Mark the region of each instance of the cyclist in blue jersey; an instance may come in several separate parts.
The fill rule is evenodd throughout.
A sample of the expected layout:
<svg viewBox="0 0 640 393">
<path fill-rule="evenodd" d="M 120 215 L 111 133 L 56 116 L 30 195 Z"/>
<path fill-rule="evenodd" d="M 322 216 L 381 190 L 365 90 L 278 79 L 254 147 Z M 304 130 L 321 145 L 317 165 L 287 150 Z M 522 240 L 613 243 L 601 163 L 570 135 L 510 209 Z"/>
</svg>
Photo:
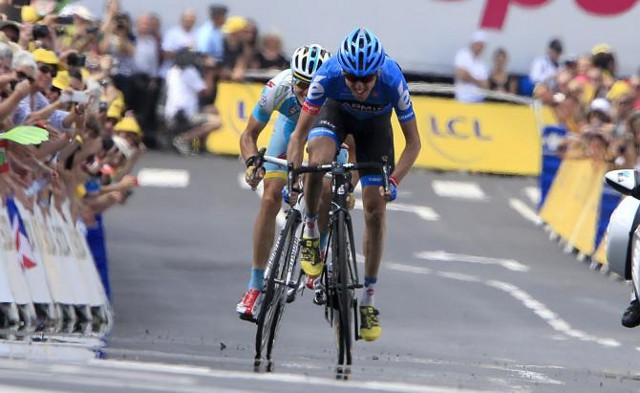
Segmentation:
<svg viewBox="0 0 640 393">
<path fill-rule="evenodd" d="M 369 342 L 375 340 L 382 334 L 373 295 L 382 257 L 385 228 L 386 203 L 395 199 L 399 183 L 408 172 L 419 154 L 421 144 L 414 112 L 406 81 L 397 63 L 386 54 L 378 38 L 367 28 L 356 28 L 344 38 L 336 55 L 325 62 L 313 77 L 303 108 L 287 149 L 287 159 L 297 167 L 301 165 L 304 145 L 308 141 L 309 165 L 318 165 L 331 162 L 337 149 L 348 134 L 353 135 L 355 142 L 356 162 L 380 161 L 394 165 L 393 135 L 390 118 L 392 110 L 396 112 L 406 144 L 397 162 L 391 170 L 389 191 L 383 192 L 381 175 L 373 171 L 360 171 L 365 222 L 364 246 L 365 264 L 365 288 L 360 300 L 361 337 Z M 301 248 L 301 266 L 308 276 L 318 276 L 324 268 L 319 252 L 318 209 L 323 175 L 311 175 L 305 176 L 304 185 L 306 205 L 305 226 Z"/>
<path fill-rule="evenodd" d="M 264 189 L 259 212 L 255 220 L 253 236 L 253 258 L 250 278 L 247 290 L 238 304 L 236 309 L 242 319 L 254 320 L 263 284 L 264 271 L 273 242 L 275 230 L 275 220 L 282 204 L 282 191 L 287 179 L 286 168 L 282 168 L 270 163 L 265 163 L 263 168 L 257 169 L 256 160 L 258 154 L 257 141 L 258 137 L 268 122 L 272 113 L 276 111 L 280 113 L 275 125 L 266 154 L 270 156 L 285 158 L 288 141 L 297 121 L 314 72 L 330 57 L 329 52 L 319 45 L 313 44 L 296 49 L 291 59 L 290 69 L 283 71 L 265 84 L 260 100 L 257 104 L 240 139 L 241 154 L 247 165 L 245 176 L 247 183 L 254 189 L 264 177 Z"/>
</svg>

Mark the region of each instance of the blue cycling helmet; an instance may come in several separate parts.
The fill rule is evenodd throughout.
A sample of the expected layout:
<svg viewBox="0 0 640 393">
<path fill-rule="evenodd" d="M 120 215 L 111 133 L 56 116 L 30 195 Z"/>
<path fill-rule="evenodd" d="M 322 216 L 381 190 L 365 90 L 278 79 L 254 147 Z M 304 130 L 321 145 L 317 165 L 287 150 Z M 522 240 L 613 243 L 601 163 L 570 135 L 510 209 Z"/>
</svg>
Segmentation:
<svg viewBox="0 0 640 393">
<path fill-rule="evenodd" d="M 338 61 L 344 72 L 358 76 L 364 76 L 376 73 L 382 66 L 384 62 L 386 54 L 384 49 L 378 38 L 370 31 L 366 28 L 357 28 L 349 34 L 344 39 L 338 51 L 337 57 Z"/>
<path fill-rule="evenodd" d="M 314 73 L 315 73 L 325 61 L 329 59 L 330 53 L 323 47 L 317 44 L 311 44 L 297 49 L 295 50 L 290 62 L 290 66 L 294 77 L 305 82 L 310 82 Z"/>
</svg>

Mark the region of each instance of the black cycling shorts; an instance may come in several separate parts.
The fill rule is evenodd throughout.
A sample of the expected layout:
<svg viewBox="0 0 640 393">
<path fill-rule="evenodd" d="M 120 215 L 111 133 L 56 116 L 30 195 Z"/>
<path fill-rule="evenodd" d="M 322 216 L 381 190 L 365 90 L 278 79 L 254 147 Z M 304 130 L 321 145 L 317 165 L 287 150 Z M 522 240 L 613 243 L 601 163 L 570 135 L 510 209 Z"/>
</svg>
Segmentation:
<svg viewBox="0 0 640 393">
<path fill-rule="evenodd" d="M 385 157 L 393 172 L 394 160 L 394 151 L 393 134 L 391 124 L 391 112 L 367 119 L 359 119 L 355 118 L 342 109 L 340 102 L 333 100 L 326 100 L 320 111 L 318 117 L 309 134 L 309 140 L 318 136 L 327 136 L 333 138 L 336 143 L 337 151 L 348 134 L 352 134 L 355 141 L 356 157 L 356 162 L 384 162 Z M 379 177 L 379 172 L 374 169 L 360 170 L 360 177 Z M 367 185 L 367 180 L 363 178 L 363 185 Z M 375 184 L 379 182 L 373 179 Z"/>
</svg>

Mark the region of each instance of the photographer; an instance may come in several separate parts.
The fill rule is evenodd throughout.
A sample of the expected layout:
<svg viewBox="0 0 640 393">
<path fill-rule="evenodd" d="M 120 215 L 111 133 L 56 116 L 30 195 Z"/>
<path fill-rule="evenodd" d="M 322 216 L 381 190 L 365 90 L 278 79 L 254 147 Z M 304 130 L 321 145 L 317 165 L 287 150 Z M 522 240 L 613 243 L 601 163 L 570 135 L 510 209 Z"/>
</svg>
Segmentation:
<svg viewBox="0 0 640 393">
<path fill-rule="evenodd" d="M 167 99 L 165 107 L 165 117 L 171 134 L 178 134 L 173 140 L 173 145 L 181 155 L 192 155 L 191 143 L 194 139 L 203 137 L 221 127 L 221 122 L 219 116 L 207 112 L 208 108 L 199 109 L 199 97 L 208 93 L 205 82 L 196 66 L 198 57 L 195 53 L 187 49 L 183 49 L 176 54 L 175 63 L 168 71 L 166 80 L 167 86 Z"/>
<path fill-rule="evenodd" d="M 117 2 L 113 1 L 109 3 L 107 10 L 108 14 L 103 24 L 103 30 L 104 36 L 99 45 L 99 49 L 102 54 L 110 54 L 113 60 L 112 75 L 112 80 L 114 84 L 125 96 L 125 103 L 130 108 L 133 102 L 131 80 L 135 67 L 134 61 L 135 39 L 131 31 L 131 23 L 128 14 L 119 12 L 119 6 Z"/>
</svg>

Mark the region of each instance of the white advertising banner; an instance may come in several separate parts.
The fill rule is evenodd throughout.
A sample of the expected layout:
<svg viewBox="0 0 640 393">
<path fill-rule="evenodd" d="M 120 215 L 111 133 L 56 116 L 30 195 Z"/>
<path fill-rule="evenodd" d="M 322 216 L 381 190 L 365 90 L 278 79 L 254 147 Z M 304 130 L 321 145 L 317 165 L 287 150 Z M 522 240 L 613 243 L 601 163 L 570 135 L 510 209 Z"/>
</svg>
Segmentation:
<svg viewBox="0 0 640 393">
<path fill-rule="evenodd" d="M 55 302 L 69 305 L 74 303 L 74 298 L 71 286 L 71 283 L 66 274 L 66 270 L 62 262 L 58 258 L 58 247 L 49 228 L 48 222 L 52 220 L 48 212 L 53 208 L 46 209 L 35 209 L 33 226 L 41 258 L 46 270 L 52 296 Z"/>
<path fill-rule="evenodd" d="M 12 232 L 11 223 L 6 206 L 0 206 L 0 225 L 1 247 L 0 252 L 2 256 L 0 263 L 3 263 L 9 280 L 10 287 L 15 303 L 21 305 L 27 305 L 32 303 L 32 299 L 26 279 L 22 271 L 23 267 L 19 264 L 16 250 L 15 239 Z"/>
<path fill-rule="evenodd" d="M 26 255 L 21 255 L 18 249 L 18 258 L 25 258 L 32 263 L 22 263 L 23 268 L 22 270 L 26 279 L 34 303 L 47 304 L 52 302 L 51 294 L 44 266 L 40 257 L 39 249 L 35 240 L 35 234 L 32 223 L 33 217 L 31 213 L 19 201 L 14 200 L 19 212 L 23 223 L 26 236 L 22 239 L 20 247 Z"/>
</svg>

